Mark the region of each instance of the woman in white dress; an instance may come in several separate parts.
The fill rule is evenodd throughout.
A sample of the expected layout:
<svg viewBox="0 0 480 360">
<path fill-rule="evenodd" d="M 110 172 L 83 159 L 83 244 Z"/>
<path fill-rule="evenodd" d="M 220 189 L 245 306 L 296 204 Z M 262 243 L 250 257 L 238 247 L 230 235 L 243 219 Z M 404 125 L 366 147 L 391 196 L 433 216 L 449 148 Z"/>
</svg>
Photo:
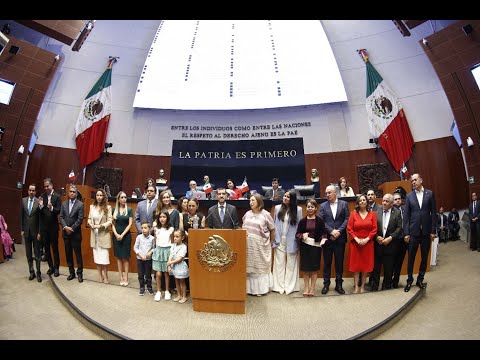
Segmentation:
<svg viewBox="0 0 480 360">
<path fill-rule="evenodd" d="M 273 286 L 272 290 L 281 294 L 285 293 L 287 295 L 295 291 L 299 291 L 298 247 L 298 241 L 296 237 L 297 228 L 299 220 L 302 219 L 302 208 L 297 205 L 297 199 L 295 190 L 288 190 L 283 197 L 282 204 L 276 205 L 274 210 L 275 240 L 273 246 L 274 250 L 273 281 Z"/>
<path fill-rule="evenodd" d="M 109 229 L 112 223 L 112 214 L 110 204 L 108 206 L 106 192 L 102 189 L 97 189 L 94 203 L 90 207 L 88 218 L 88 224 L 91 229 L 90 245 L 93 249 L 94 262 L 97 267 L 100 282 L 109 283 L 108 278 L 109 252 L 111 245 L 111 237 L 109 231 Z"/>
<path fill-rule="evenodd" d="M 246 230 L 247 234 L 247 257 L 246 255 L 247 286 L 246 293 L 259 296 L 266 294 L 272 286 L 271 264 L 272 258 L 272 251 L 271 247 L 275 234 L 275 229 L 273 220 L 269 212 L 264 209 L 263 197 L 259 194 L 255 194 L 250 197 L 250 205 L 251 209 L 243 215 L 243 221 L 242 228 Z"/>
</svg>

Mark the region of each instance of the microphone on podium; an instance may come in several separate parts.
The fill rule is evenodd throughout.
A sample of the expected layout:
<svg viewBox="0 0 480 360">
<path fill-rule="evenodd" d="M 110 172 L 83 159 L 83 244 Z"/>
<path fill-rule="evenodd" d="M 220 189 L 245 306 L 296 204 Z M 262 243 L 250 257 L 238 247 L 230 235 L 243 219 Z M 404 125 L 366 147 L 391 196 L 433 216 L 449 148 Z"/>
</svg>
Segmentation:
<svg viewBox="0 0 480 360">
<path fill-rule="evenodd" d="M 235 221 L 233 219 L 229 211 L 228 212 L 228 207 L 226 205 L 228 204 L 225 204 L 225 208 L 227 213 L 228 213 L 229 217 L 231 220 L 233 225 L 233 229 L 235 230 L 237 229 L 237 225 Z"/>
</svg>

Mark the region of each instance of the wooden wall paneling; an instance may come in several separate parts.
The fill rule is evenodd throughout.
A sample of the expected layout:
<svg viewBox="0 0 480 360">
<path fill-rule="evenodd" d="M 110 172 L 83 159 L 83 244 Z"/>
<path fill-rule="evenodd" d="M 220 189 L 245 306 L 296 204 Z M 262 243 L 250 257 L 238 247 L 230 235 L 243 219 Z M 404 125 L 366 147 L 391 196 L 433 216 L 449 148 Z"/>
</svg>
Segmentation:
<svg viewBox="0 0 480 360">
<path fill-rule="evenodd" d="M 1 200 L 0 211 L 8 220 L 10 233 L 16 240 L 20 242 L 20 226 L 18 217 L 20 213 L 22 192 L 17 187 L 17 182 L 22 182 L 28 150 L 28 146 L 35 122 L 46 92 L 58 67 L 58 62 L 54 63 L 47 62 L 46 59 L 52 59 L 57 55 L 9 35 L 10 42 L 8 46 L 16 46 L 20 48 L 18 53 L 14 55 L 5 50 L 0 57 L 0 77 L 17 83 L 12 98 L 10 105 L 0 105 L 0 126 L 6 127 L 2 142 L 3 149 L 0 155 L 0 196 Z M 21 144 L 26 148 L 23 154 L 18 154 L 18 149 Z"/>
<path fill-rule="evenodd" d="M 476 184 L 467 184 L 467 197 L 462 190 L 460 195 L 465 200 L 461 201 L 455 197 L 454 202 L 468 202 L 472 191 L 478 191 L 478 183 L 480 179 L 480 154 L 478 148 L 480 144 L 480 107 L 476 104 L 480 95 L 478 89 L 474 86 L 470 68 L 473 64 L 480 61 L 480 51 L 479 40 L 480 20 L 461 20 L 440 31 L 428 36 L 429 48 L 423 48 L 434 68 L 448 97 L 453 112 L 459 126 L 459 133 L 464 143 L 469 135 L 475 144 L 472 148 L 464 147 L 465 157 L 469 176 L 474 176 Z M 467 36 L 463 30 L 463 26 L 470 24 L 475 28 L 473 32 Z M 436 51 L 437 47 L 447 42 L 449 51 Z M 450 177 L 454 184 L 458 184 L 460 175 Z M 450 172 L 450 174 L 461 174 L 458 172 Z M 448 164 L 451 171 L 453 165 Z"/>
<path fill-rule="evenodd" d="M 85 26 L 86 20 L 15 20 L 19 23 L 57 40 L 67 45 L 71 45 L 80 32 Z"/>
</svg>

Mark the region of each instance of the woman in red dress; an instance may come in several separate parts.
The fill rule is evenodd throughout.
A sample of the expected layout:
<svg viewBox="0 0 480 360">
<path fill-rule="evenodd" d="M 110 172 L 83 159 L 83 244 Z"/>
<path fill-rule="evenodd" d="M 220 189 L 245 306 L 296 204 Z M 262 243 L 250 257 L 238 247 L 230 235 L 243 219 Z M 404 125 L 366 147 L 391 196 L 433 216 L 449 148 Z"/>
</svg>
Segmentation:
<svg viewBox="0 0 480 360">
<path fill-rule="evenodd" d="M 366 279 L 369 272 L 373 271 L 374 261 L 374 244 L 373 242 L 377 232 L 377 217 L 374 211 L 369 212 L 367 209 L 367 200 L 365 195 L 360 195 L 357 198 L 354 212 L 350 215 L 347 227 L 347 231 L 351 238 L 350 245 L 349 270 L 354 273 L 354 280 L 355 288 L 354 293 L 363 293 Z M 361 288 L 358 287 L 359 273 L 362 272 Z"/>
</svg>

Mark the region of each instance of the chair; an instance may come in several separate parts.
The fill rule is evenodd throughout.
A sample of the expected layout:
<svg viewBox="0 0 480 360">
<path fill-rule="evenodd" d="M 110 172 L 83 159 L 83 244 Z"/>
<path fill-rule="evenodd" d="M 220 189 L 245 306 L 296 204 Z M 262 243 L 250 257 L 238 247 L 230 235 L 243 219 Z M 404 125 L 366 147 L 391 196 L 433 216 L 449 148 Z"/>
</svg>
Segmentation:
<svg viewBox="0 0 480 360">
<path fill-rule="evenodd" d="M 140 187 L 139 189 L 138 187 L 134 189 L 135 194 L 136 194 L 138 199 L 141 199 L 143 195 L 143 194 L 140 189 Z"/>
<path fill-rule="evenodd" d="M 272 189 L 272 186 L 263 186 L 262 184 L 261 189 L 260 196 L 261 194 L 264 198 L 267 191 Z M 278 188 L 282 189 L 282 186 L 278 186 Z"/>
<path fill-rule="evenodd" d="M 297 193 L 297 200 L 315 199 L 315 189 L 314 184 L 309 184 L 311 185 L 294 185 L 294 189 Z"/>
<path fill-rule="evenodd" d="M 159 193 L 168 189 L 168 186 L 162 186 L 164 185 L 160 186 L 158 185 L 156 186 L 157 192 L 157 194 L 161 194 Z"/>
</svg>

